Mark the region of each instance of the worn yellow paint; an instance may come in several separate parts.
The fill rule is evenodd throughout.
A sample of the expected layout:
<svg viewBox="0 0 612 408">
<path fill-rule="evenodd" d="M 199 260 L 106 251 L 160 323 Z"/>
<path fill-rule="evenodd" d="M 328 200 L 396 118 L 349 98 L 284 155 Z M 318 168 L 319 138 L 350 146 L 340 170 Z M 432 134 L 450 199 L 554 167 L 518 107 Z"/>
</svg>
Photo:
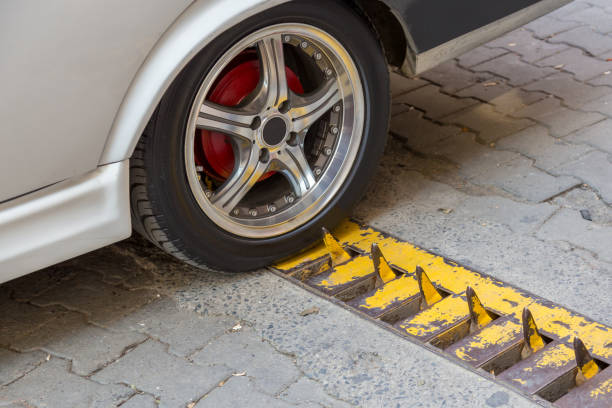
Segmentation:
<svg viewBox="0 0 612 408">
<path fill-rule="evenodd" d="M 598 398 L 612 393 L 612 378 L 610 378 L 600 384 L 597 388 L 593 389 L 590 393 L 590 397 L 594 398 L 595 399 L 600 399 Z"/>
<path fill-rule="evenodd" d="M 458 294 L 462 293 L 468 285 L 477 292 L 482 303 L 497 314 L 513 316 L 520 320 L 523 308 L 528 307 L 536 320 L 541 331 L 556 338 L 566 338 L 579 337 L 588 341 L 592 355 L 605 359 L 612 359 L 612 347 L 607 346 L 612 340 L 612 328 L 599 324 L 559 306 L 551 304 L 493 278 L 468 269 L 410 244 L 386 236 L 368 227 L 361 227 L 356 223 L 347 221 L 333 232 L 342 245 L 347 245 L 367 253 L 374 241 L 380 247 L 389 263 L 409 272 L 415 271 L 417 266 L 424 268 L 432 282 L 448 292 Z M 320 245 L 294 258 L 275 265 L 276 270 L 287 271 L 327 255 L 325 247 Z M 351 273 L 345 272 L 345 276 L 364 276 L 360 272 L 352 271 Z M 343 278 L 338 276 L 327 280 L 335 282 Z M 364 268 L 372 268 L 370 260 L 369 266 L 364 263 Z M 350 265 L 352 261 L 344 265 Z"/>
<path fill-rule="evenodd" d="M 416 295 L 419 293 L 419 289 L 418 284 L 414 276 L 408 275 L 401 275 L 375 291 L 372 295 L 364 299 L 364 303 L 360 306 L 367 309 L 379 309 L 383 310 L 397 302 L 407 299 Z"/>
<path fill-rule="evenodd" d="M 344 249 L 340 244 L 333 236 L 330 232 L 324 229 L 323 232 L 323 241 L 325 245 L 330 256 L 332 266 L 335 266 L 347 262 L 352 258 Z"/>
<path fill-rule="evenodd" d="M 601 371 L 599 367 L 590 354 L 584 344 L 580 339 L 576 337 L 573 342 L 574 349 L 576 362 L 579 369 L 579 374 L 576 379 L 577 383 L 581 383 L 593 377 Z"/>
<path fill-rule="evenodd" d="M 396 275 L 389 265 L 387 261 L 379 248 L 376 244 L 372 244 L 371 250 L 371 254 L 376 271 L 380 280 L 381 286 L 395 279 Z"/>
<path fill-rule="evenodd" d="M 344 285 L 351 282 L 368 275 L 374 273 L 374 268 L 371 259 L 367 256 L 359 256 L 346 263 L 338 266 L 331 270 L 328 276 L 316 285 L 329 289 Z"/>
<path fill-rule="evenodd" d="M 430 306 L 438 302 L 443 298 L 439 291 L 435 287 L 432 283 L 426 272 L 421 269 L 417 269 L 417 278 L 424 306 Z"/>
<path fill-rule="evenodd" d="M 529 348 L 534 353 L 543 348 L 546 344 L 543 338 L 540 334 L 537 326 L 535 320 L 529 310 L 525 307 L 522 318 L 523 328 L 523 332 L 525 340 L 525 343 Z"/>
<path fill-rule="evenodd" d="M 518 378 L 515 378 L 511 380 L 514 381 L 522 385 L 525 385 L 526 383 L 526 381 L 522 379 Z"/>
<path fill-rule="evenodd" d="M 471 329 L 476 330 L 481 329 L 493 321 L 493 317 L 484 307 L 475 292 L 471 287 L 468 287 L 466 291 L 466 295 L 469 308 L 472 325 Z"/>
<path fill-rule="evenodd" d="M 519 336 L 521 332 L 521 325 L 509 320 L 505 320 L 505 321 L 484 327 L 481 331 L 473 335 L 471 341 L 463 346 L 456 349 L 455 354 L 457 357 L 465 361 L 474 361 L 471 355 L 474 351 L 483 350 L 496 345 L 500 345 L 509 344 Z"/>
<path fill-rule="evenodd" d="M 600 372 L 599 366 L 596 364 L 594 360 L 591 360 L 586 363 L 579 368 L 586 379 L 589 379 L 593 377 Z"/>
<path fill-rule="evenodd" d="M 540 354 L 536 354 L 535 365 L 538 368 L 557 368 L 565 366 L 574 360 L 574 352 L 573 348 L 566 345 L 566 344 L 561 343 L 545 349 L 540 352 Z"/>
<path fill-rule="evenodd" d="M 459 322 L 467 317 L 469 313 L 466 300 L 459 296 L 448 296 L 432 306 L 405 320 L 398 325 L 400 329 L 404 330 L 409 334 L 419 337 L 424 337 L 437 332 L 442 328 L 448 328 Z"/>
</svg>

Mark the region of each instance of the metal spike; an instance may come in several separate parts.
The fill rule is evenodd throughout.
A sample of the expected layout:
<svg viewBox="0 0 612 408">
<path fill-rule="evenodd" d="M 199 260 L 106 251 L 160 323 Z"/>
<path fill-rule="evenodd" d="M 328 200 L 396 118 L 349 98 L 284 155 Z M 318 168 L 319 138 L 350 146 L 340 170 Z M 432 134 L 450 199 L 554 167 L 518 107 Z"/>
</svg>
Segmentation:
<svg viewBox="0 0 612 408">
<path fill-rule="evenodd" d="M 544 347 L 546 344 L 543 337 L 540 334 L 534 319 L 530 311 L 526 308 L 523 309 L 522 317 L 523 333 L 526 347 L 523 347 L 523 351 L 522 356 L 524 358 L 531 354 L 536 352 Z"/>
<path fill-rule="evenodd" d="M 481 302 L 473 289 L 469 285 L 466 289 L 466 294 L 469 311 L 471 320 L 470 331 L 472 332 L 481 329 L 494 320 L 495 316 L 484 308 Z"/>
<path fill-rule="evenodd" d="M 428 276 L 423 269 L 417 265 L 416 270 L 417 279 L 422 299 L 422 307 L 432 306 L 431 305 L 439 301 L 443 298 L 440 293 L 432 283 Z"/>
<path fill-rule="evenodd" d="M 376 243 L 372 243 L 371 250 L 371 254 L 374 265 L 375 270 L 377 274 L 376 281 L 376 288 L 380 287 L 397 277 L 395 273 L 389 265 L 378 245 Z"/>
<path fill-rule="evenodd" d="M 582 341 L 578 337 L 574 337 L 573 343 L 575 354 L 576 362 L 579 369 L 576 378 L 576 384 L 577 386 L 581 385 L 589 379 L 596 375 L 601 370 L 588 351 L 586 347 Z"/>
<path fill-rule="evenodd" d="M 322 228 L 323 236 L 323 240 L 326 247 L 329 253 L 331 261 L 332 267 L 348 261 L 352 258 L 344 249 L 340 244 L 326 228 Z"/>
</svg>

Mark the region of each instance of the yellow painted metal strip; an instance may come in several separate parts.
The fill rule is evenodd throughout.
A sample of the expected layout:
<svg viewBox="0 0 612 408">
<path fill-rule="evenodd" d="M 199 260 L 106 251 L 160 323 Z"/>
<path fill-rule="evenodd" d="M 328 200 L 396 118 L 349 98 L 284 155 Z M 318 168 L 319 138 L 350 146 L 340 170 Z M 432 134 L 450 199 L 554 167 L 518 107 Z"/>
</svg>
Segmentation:
<svg viewBox="0 0 612 408">
<path fill-rule="evenodd" d="M 395 279 L 396 275 L 389 265 L 382 252 L 376 243 L 373 243 L 371 247 L 371 254 L 375 270 L 378 276 L 377 279 L 377 287 L 383 286 L 385 284 Z"/>
<path fill-rule="evenodd" d="M 344 249 L 340 244 L 327 229 L 323 228 L 323 241 L 325 245 L 330 256 L 332 266 L 336 266 L 349 261 L 351 257 Z"/>
<path fill-rule="evenodd" d="M 350 283 L 374 273 L 374 269 L 372 261 L 369 256 L 358 256 L 350 261 L 336 267 L 331 270 L 324 276 L 319 275 L 314 277 L 313 286 L 321 287 L 330 290 Z"/>
<path fill-rule="evenodd" d="M 443 297 L 433 284 L 425 271 L 421 267 L 417 266 L 416 271 L 417 280 L 422 298 L 423 307 L 432 305 L 440 301 Z"/>
<path fill-rule="evenodd" d="M 587 349 L 583 342 L 577 337 L 575 337 L 573 343 L 574 349 L 576 362 L 579 369 L 576 377 L 576 381 L 577 385 L 581 385 L 589 379 L 592 378 L 601 371 L 599 367 L 590 354 Z"/>
<path fill-rule="evenodd" d="M 362 308 L 369 309 L 379 309 L 383 310 L 405 299 L 413 297 L 419 293 L 419 287 L 417 281 L 414 276 L 408 275 L 400 275 L 400 276 L 384 285 L 383 287 L 376 289 L 374 293 L 370 296 L 365 298 L 363 303 L 359 306 Z"/>
<path fill-rule="evenodd" d="M 509 345 L 517 341 L 518 338 L 522 337 L 522 326 L 512 320 L 506 319 L 498 324 L 497 320 L 494 324 L 485 327 L 480 331 L 472 335 L 467 342 L 460 347 L 454 348 L 452 351 L 455 357 L 467 362 L 473 362 L 478 361 L 483 364 L 486 360 L 482 358 L 478 358 L 486 349 L 495 348 L 499 353 L 505 345 Z"/>
<path fill-rule="evenodd" d="M 415 315 L 404 320 L 398 323 L 396 327 L 409 334 L 422 339 L 426 339 L 447 329 L 464 320 L 468 317 L 469 312 L 466 300 L 462 297 L 458 295 L 453 295 L 447 297 Z"/>
<path fill-rule="evenodd" d="M 494 316 L 485 309 L 475 292 L 472 288 L 468 286 L 466 290 L 466 295 L 471 321 L 471 326 L 470 330 L 473 331 L 479 330 L 483 328 L 494 320 Z"/>
<path fill-rule="evenodd" d="M 543 348 L 546 344 L 537 327 L 535 320 L 527 307 L 523 311 L 522 317 L 523 333 L 525 341 L 525 344 L 529 349 L 532 354 L 538 351 Z"/>
</svg>

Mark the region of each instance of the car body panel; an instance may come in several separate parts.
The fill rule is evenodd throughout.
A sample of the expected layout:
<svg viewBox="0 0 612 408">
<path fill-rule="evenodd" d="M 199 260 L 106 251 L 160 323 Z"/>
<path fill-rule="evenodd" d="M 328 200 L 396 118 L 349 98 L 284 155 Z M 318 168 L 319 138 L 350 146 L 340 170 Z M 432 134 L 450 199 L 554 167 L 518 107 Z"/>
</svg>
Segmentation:
<svg viewBox="0 0 612 408">
<path fill-rule="evenodd" d="M 3 94 L 0 103 L 0 202 L 56 182 L 88 172 L 97 166 L 115 115 L 134 76 L 151 49 L 166 29 L 189 4 L 192 0 L 117 0 L 95 1 L 61 0 L 3 0 L 0 4 L 0 59 L 0 88 Z"/>
</svg>

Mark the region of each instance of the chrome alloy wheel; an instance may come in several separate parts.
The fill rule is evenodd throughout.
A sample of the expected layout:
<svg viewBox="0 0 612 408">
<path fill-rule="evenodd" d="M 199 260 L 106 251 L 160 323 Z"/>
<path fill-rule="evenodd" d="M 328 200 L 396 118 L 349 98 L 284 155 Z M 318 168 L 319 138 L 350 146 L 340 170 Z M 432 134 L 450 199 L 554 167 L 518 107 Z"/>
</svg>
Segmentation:
<svg viewBox="0 0 612 408">
<path fill-rule="evenodd" d="M 324 208 L 339 191 L 351 170 L 358 153 L 364 128 L 365 103 L 360 77 L 352 58 L 340 43 L 327 33 L 313 26 L 301 24 L 278 24 L 252 33 L 229 49 L 218 61 L 202 83 L 191 109 L 185 139 L 185 165 L 190 188 L 201 209 L 215 224 L 234 235 L 252 238 L 266 238 L 284 234 L 306 223 Z M 211 94 L 222 76 L 239 57 L 250 50 L 254 51 L 259 67 L 259 81 L 254 90 L 233 107 L 211 102 Z M 233 153 L 233 168 L 226 178 L 212 177 L 198 152 L 202 145 L 198 137 L 201 131 L 222 133 L 231 145 Z M 304 93 L 293 92 L 287 77 L 294 71 L 306 84 Z"/>
</svg>

